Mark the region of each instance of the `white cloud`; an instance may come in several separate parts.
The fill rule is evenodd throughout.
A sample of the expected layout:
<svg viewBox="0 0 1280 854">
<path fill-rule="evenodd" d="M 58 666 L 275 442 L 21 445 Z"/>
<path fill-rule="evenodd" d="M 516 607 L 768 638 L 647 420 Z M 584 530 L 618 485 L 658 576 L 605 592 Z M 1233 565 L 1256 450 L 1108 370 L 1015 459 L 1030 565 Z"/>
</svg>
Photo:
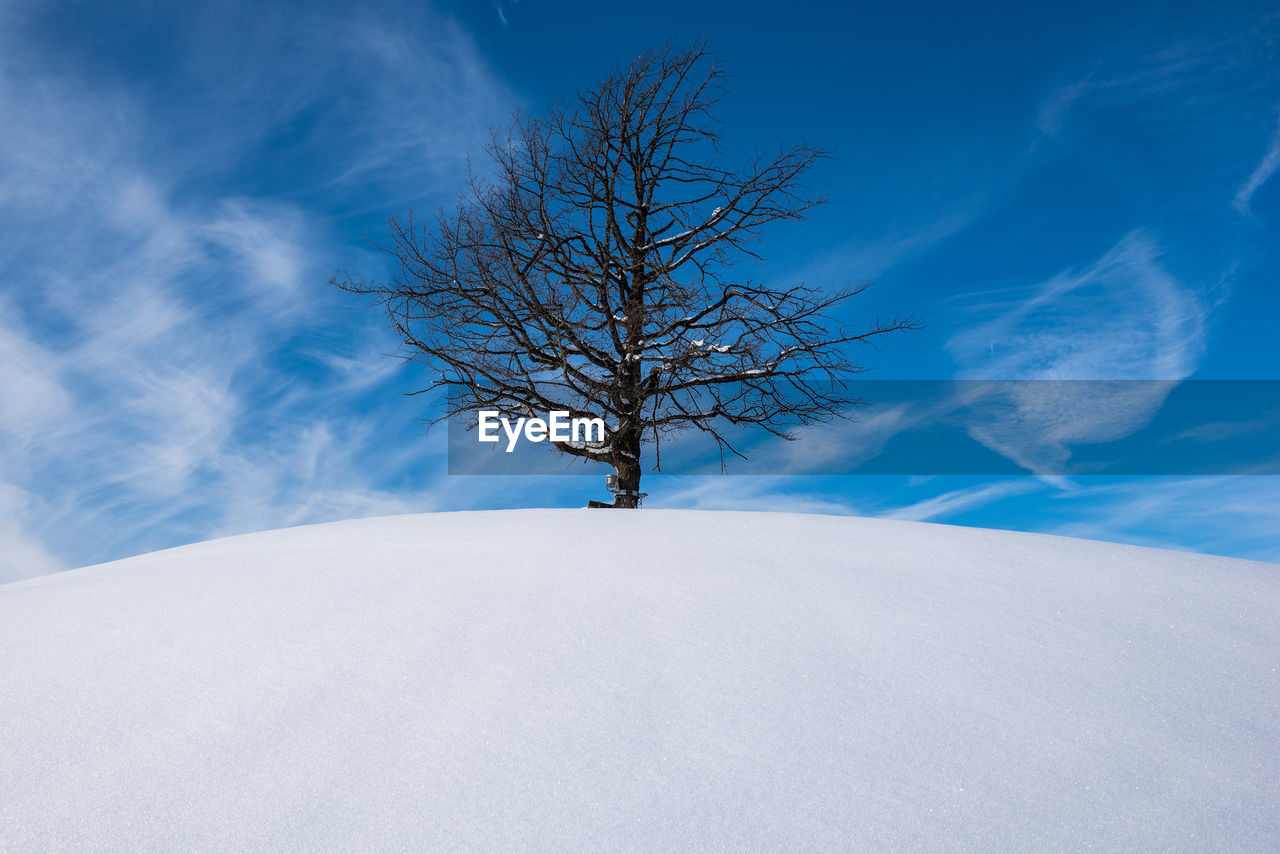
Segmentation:
<svg viewBox="0 0 1280 854">
<path fill-rule="evenodd" d="M 797 427 L 791 431 L 794 442 L 766 441 L 762 449 L 750 453 L 752 467 L 760 471 L 794 474 L 824 474 L 835 468 L 837 472 L 846 472 L 879 455 L 890 440 L 901 433 L 909 431 L 936 416 L 940 410 L 935 406 L 909 403 L 873 406 L 867 409 L 853 408 L 851 421 L 841 419 Z"/>
<path fill-rule="evenodd" d="M 1077 101 L 1088 94 L 1095 84 L 1091 77 L 1055 88 L 1039 106 L 1035 122 L 1036 130 L 1047 136 L 1056 136 L 1060 134 L 1065 124 L 1068 114 Z"/>
<path fill-rule="evenodd" d="M 15 308 L 0 296 L 0 433 L 7 433 L 11 441 L 25 439 L 46 430 L 51 423 L 66 415 L 70 408 L 70 397 L 61 384 L 53 355 L 28 337 L 19 321 Z"/>
<path fill-rule="evenodd" d="M 971 190 L 967 196 L 957 199 L 930 218 L 894 227 L 882 233 L 849 242 L 832 250 L 820 253 L 797 270 L 787 273 L 784 277 L 802 281 L 845 281 L 852 277 L 858 281 L 875 280 L 903 261 L 918 260 L 978 220 L 988 208 L 995 191 L 988 187 Z"/>
<path fill-rule="evenodd" d="M 398 192 L 410 199 L 433 187 L 455 193 L 458 175 L 466 168 L 466 156 L 488 141 L 488 128 L 506 118 L 515 99 L 493 73 L 471 36 L 450 19 L 435 16 L 425 20 L 388 21 L 357 12 L 341 20 L 318 20 L 310 29 L 309 51 L 333 51 L 344 57 L 340 71 L 346 84 L 359 87 L 362 100 L 357 115 L 347 116 L 340 112 L 324 126 L 336 155 L 331 184 L 382 182 L 390 192 Z M 397 201 L 387 197 L 388 206 Z"/>
<path fill-rule="evenodd" d="M 274 312 L 286 312 L 297 307 L 305 275 L 312 272 L 306 258 L 307 226 L 300 211 L 293 206 L 269 203 L 236 197 L 223 200 L 213 218 L 201 231 L 201 236 L 229 252 L 241 271 L 239 287 L 246 298 L 262 300 Z"/>
<path fill-rule="evenodd" d="M 882 514 L 887 518 L 911 521 L 931 521 L 944 518 L 991 503 L 1010 496 L 1022 494 L 1042 488 L 1043 484 L 1038 479 L 1022 478 L 1017 480 L 1002 481 L 955 490 Z"/>
<path fill-rule="evenodd" d="M 432 509 L 427 483 L 382 490 L 373 485 L 433 452 L 423 447 L 385 449 L 386 422 L 414 424 L 415 413 L 389 389 L 387 403 L 357 417 L 350 402 L 396 374 L 395 341 L 352 303 L 353 328 L 342 328 L 349 303 L 325 284 L 336 263 L 322 216 L 300 201 L 247 195 L 225 177 L 259 149 L 263 137 L 319 101 L 339 105 L 282 155 L 296 158 L 290 199 L 334 190 L 343 200 L 370 182 L 405 182 L 422 192 L 455 173 L 508 99 L 465 32 L 426 11 L 410 22 L 379 20 L 374 12 L 313 13 L 291 30 L 243 18 L 245 52 L 230 57 L 201 53 L 183 60 L 184 98 L 179 102 L 148 102 L 146 92 L 100 73 L 91 80 L 64 64 L 28 60 L 56 47 L 33 40 L 16 25 L 0 34 L 0 235 L 0 478 L 6 483 L 0 523 L 5 572 L 30 574 L 63 568 L 50 550 L 81 563 L 220 534 L 343 517 Z M 185 135 L 201 145 L 172 145 Z M 281 371 L 280 360 L 306 370 Z"/>
<path fill-rule="evenodd" d="M 0 482 L 0 583 L 19 580 L 66 569 L 65 565 L 46 549 L 39 538 L 31 533 L 29 526 L 35 514 L 31 512 L 32 498 L 28 493 L 11 484 Z"/>
<path fill-rule="evenodd" d="M 1274 174 L 1280 167 L 1280 121 L 1270 139 L 1267 151 L 1247 179 L 1238 189 L 1233 200 L 1233 206 L 1239 213 L 1248 213 L 1250 209 L 1250 203 L 1254 195 Z"/>
<path fill-rule="evenodd" d="M 1104 256 L 1081 272 L 1066 271 L 1035 287 L 1029 297 L 1013 304 L 978 307 L 977 312 L 991 317 L 956 332 L 946 345 L 964 378 L 1017 379 L 1181 379 L 1192 373 L 1204 351 L 1208 307 L 1193 291 L 1174 278 L 1161 264 L 1161 248 L 1149 234 L 1136 230 L 1128 234 Z"/>
<path fill-rule="evenodd" d="M 858 514 L 859 510 L 846 501 L 818 496 L 806 491 L 793 491 L 794 479 L 781 477 L 711 476 L 664 481 L 662 490 L 646 506 L 665 508 L 725 510 L 742 510 L 849 515 Z"/>
<path fill-rule="evenodd" d="M 1190 104 L 1196 108 L 1195 119 L 1202 119 L 1206 105 L 1203 99 L 1188 95 L 1188 90 L 1205 84 L 1218 85 L 1223 74 L 1239 70 L 1243 45 L 1235 32 L 1208 32 L 1174 42 L 1150 40 L 1148 33 L 1136 32 L 1101 45 L 1098 51 L 1084 56 L 1085 66 L 1077 68 L 1074 78 L 1053 87 L 1039 104 L 1034 121 L 1039 140 L 1061 136 L 1073 112 L 1090 106 L 1125 107 L 1141 104 L 1144 109 L 1167 109 L 1182 113 Z M 1269 27 L 1265 20 L 1257 22 L 1259 31 Z"/>
<path fill-rule="evenodd" d="M 1098 386 L 1012 382 L 987 406 L 993 417 L 970 427 L 972 437 L 1031 471 L 1052 471 L 1067 461 L 1072 444 L 1114 441 L 1145 425 L 1161 406 L 1173 385 L 1193 372 L 1204 351 L 1209 306 L 1163 267 L 1157 242 L 1143 232 L 1135 230 L 1086 270 L 1062 272 L 1039 286 L 1023 301 L 978 309 L 990 317 L 954 333 L 947 346 L 965 379 L 1050 380 L 1163 380 L 1168 382 L 1116 384 L 1100 395 Z"/>
<path fill-rule="evenodd" d="M 1077 489 L 1056 495 L 1072 519 L 1046 529 L 1047 533 L 1149 545 L 1160 548 L 1179 548 L 1200 552 L 1229 554 L 1280 563 L 1280 546 L 1275 533 L 1280 530 L 1280 476 L 1246 475 L 1225 477 L 1156 477 L 1094 486 L 1088 478 L 1077 479 Z"/>
</svg>

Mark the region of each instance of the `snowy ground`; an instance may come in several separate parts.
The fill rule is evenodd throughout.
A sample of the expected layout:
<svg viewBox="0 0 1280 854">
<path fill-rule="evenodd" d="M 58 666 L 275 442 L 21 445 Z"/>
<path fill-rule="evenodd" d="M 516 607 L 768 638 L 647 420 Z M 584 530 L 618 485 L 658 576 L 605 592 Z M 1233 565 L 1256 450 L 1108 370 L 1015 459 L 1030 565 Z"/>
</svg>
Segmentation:
<svg viewBox="0 0 1280 854">
<path fill-rule="evenodd" d="M 1280 851 L 1280 566 L 1043 536 L 858 518 L 644 510 L 483 512 L 386 518 L 282 530 L 200 544 L 0 587 L 0 851 L 244 851 L 569 851 Z"/>
</svg>

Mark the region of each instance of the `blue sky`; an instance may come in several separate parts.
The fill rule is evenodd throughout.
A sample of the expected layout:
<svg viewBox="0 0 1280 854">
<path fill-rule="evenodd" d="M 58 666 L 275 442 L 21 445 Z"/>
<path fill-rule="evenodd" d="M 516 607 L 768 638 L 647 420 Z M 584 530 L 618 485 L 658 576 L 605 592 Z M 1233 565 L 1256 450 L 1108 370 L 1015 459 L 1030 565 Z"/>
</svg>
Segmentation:
<svg viewBox="0 0 1280 854">
<path fill-rule="evenodd" d="M 380 236 L 388 214 L 451 204 L 467 157 L 516 107 L 537 111 L 662 40 L 706 37 L 734 75 L 721 115 L 730 156 L 804 140 L 829 145 L 838 156 L 813 173 L 810 184 L 832 200 L 808 222 L 773 231 L 759 276 L 815 282 L 881 279 L 858 311 L 915 311 L 928 326 L 866 355 L 880 378 L 1020 377 L 1278 379 L 1280 288 L 1280 16 L 1263 4 L 845 4 L 477 2 L 103 4 L 0 1 L 0 581 L 232 533 L 364 515 L 489 507 L 578 506 L 602 493 L 597 478 L 448 477 L 442 435 L 420 436 L 427 401 L 407 396 L 422 376 L 385 355 L 397 349 L 377 312 L 326 285 L 336 268 L 375 276 L 387 266 L 361 239 Z M 1059 533 L 1280 561 L 1280 478 L 647 477 L 651 506 L 781 509 L 864 514 Z"/>
</svg>

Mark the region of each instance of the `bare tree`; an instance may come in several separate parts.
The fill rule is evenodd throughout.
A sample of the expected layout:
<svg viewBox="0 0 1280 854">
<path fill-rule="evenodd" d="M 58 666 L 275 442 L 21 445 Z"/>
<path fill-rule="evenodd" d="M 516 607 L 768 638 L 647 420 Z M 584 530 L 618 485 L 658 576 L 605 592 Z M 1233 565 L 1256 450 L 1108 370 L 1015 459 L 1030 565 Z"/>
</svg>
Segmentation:
<svg viewBox="0 0 1280 854">
<path fill-rule="evenodd" d="M 614 507 L 637 506 L 643 447 L 674 431 L 700 429 L 731 454 L 728 427 L 750 425 L 787 439 L 790 426 L 831 419 L 858 402 L 844 394 L 843 377 L 862 371 L 844 353 L 848 345 L 915 325 L 900 317 L 853 331 L 834 322 L 830 312 L 867 288 L 865 284 L 824 292 L 801 285 L 773 287 L 735 276 L 735 262 L 759 258 L 755 246 L 761 227 L 776 221 L 799 219 L 822 200 L 805 194 L 799 179 L 827 152 L 811 145 L 798 145 L 734 170 L 720 166 L 719 131 L 710 112 L 727 91 L 725 74 L 702 44 L 682 51 L 667 47 L 645 54 L 539 119 L 518 115 L 485 149 L 494 164 L 488 176 L 471 172 L 456 212 L 440 212 L 432 225 L 392 217 L 389 246 L 378 246 L 396 260 L 395 274 L 389 283 L 334 276 L 335 286 L 378 299 L 413 358 L 443 369 L 426 391 L 450 391 L 441 417 L 467 417 L 472 427 L 481 408 L 517 414 L 566 409 L 575 417 L 603 417 L 610 428 L 603 442 L 555 443 L 558 451 L 611 464 L 619 478 Z"/>
</svg>

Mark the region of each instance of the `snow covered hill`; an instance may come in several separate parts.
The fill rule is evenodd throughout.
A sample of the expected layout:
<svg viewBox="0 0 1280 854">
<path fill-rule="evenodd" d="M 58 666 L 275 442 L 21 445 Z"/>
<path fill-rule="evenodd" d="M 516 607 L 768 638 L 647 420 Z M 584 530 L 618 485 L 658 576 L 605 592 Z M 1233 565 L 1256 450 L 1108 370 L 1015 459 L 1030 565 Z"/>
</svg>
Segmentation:
<svg viewBox="0 0 1280 854">
<path fill-rule="evenodd" d="M 918 851 L 1280 851 L 1280 566 L 1052 537 L 881 520 L 795 515 L 640 510 L 453 513 L 353 521 L 228 538 L 0 587 L 0 851 Z"/>
</svg>

